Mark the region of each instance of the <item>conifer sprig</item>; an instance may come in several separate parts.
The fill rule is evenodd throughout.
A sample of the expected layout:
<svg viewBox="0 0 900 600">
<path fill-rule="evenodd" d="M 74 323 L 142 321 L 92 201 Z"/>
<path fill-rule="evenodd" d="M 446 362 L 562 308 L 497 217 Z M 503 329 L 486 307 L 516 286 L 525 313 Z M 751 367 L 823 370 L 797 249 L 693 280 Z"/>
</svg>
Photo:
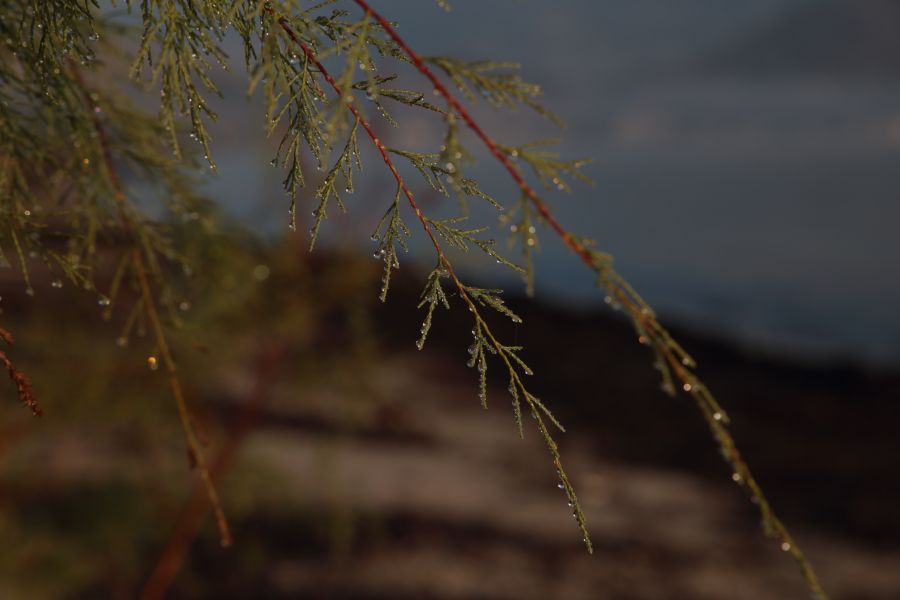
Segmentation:
<svg viewBox="0 0 900 600">
<path fill-rule="evenodd" d="M 353 183 L 353 168 L 362 169 L 357 139 L 358 120 L 352 127 L 342 151 L 316 191 L 315 196 L 318 200 L 318 204 L 313 213 L 314 222 L 310 232 L 310 250 L 314 248 L 322 222 L 327 216 L 327 206 L 329 201 L 332 197 L 342 212 L 347 212 L 341 193 L 352 194 L 354 190 Z M 339 175 L 344 189 L 339 191 Z M 295 211 L 292 196 L 292 217 Z M 296 223 L 292 221 L 292 229 Z"/>
<path fill-rule="evenodd" d="M 449 153 L 457 162 L 463 155 L 461 151 L 451 152 L 446 151 L 448 147 L 445 143 L 440 153 L 425 153 L 389 148 L 389 152 L 407 159 L 421 175 L 425 183 L 434 190 L 446 196 L 451 196 L 447 184 L 457 194 L 463 214 L 467 216 L 468 212 L 467 198 L 479 198 L 487 202 L 494 208 L 501 212 L 505 210 L 504 206 L 494 198 L 482 190 L 476 180 L 462 176 L 456 163 L 446 157 Z"/>
<path fill-rule="evenodd" d="M 526 81 L 514 71 L 520 68 L 520 64 L 513 62 L 501 62 L 489 60 L 465 61 L 456 58 L 443 56 L 422 57 L 424 61 L 433 65 L 443 71 L 453 82 L 459 91 L 472 101 L 476 100 L 479 96 L 483 98 L 493 107 L 498 109 L 507 108 L 515 109 L 520 104 L 528 107 L 560 127 L 564 126 L 562 119 L 536 100 L 542 93 L 540 86 Z"/>
<path fill-rule="evenodd" d="M 219 43 L 226 29 L 225 15 L 216 2 L 182 2 L 178 0 L 142 0 L 141 8 L 143 27 L 142 41 L 131 68 L 131 76 L 137 80 L 146 72 L 145 85 L 149 88 L 159 85 L 161 101 L 161 118 L 169 134 L 169 139 L 176 156 L 181 156 L 181 148 L 176 132 L 177 115 L 187 115 L 191 123 L 191 137 L 201 145 L 205 158 L 212 169 L 216 168 L 210 149 L 211 138 L 206 127 L 206 121 L 218 118 L 204 97 L 204 91 L 221 97 L 221 93 L 209 73 L 213 63 L 227 69 L 227 58 Z M 132 0 L 127 0 L 129 7 Z"/>
<path fill-rule="evenodd" d="M 560 191 L 571 192 L 571 187 L 567 179 L 574 179 L 586 184 L 593 185 L 593 181 L 583 173 L 582 168 L 589 163 L 590 159 L 564 160 L 560 158 L 560 152 L 540 148 L 557 144 L 560 140 L 542 140 L 514 147 L 505 146 L 498 144 L 497 147 L 505 154 L 514 160 L 520 160 L 528 166 L 542 186 L 549 190 L 555 189 Z"/>
<path fill-rule="evenodd" d="M 672 373 L 681 384 L 682 390 L 693 397 L 719 445 L 720 451 L 733 470 L 732 480 L 743 488 L 760 511 L 764 531 L 778 541 L 782 550 L 791 554 L 796 561 L 809 588 L 816 598 L 823 599 L 827 597 L 811 564 L 773 510 L 737 449 L 727 427 L 727 417 L 706 387 L 693 372 L 694 362 L 659 323 L 652 311 L 627 282 L 612 269 L 609 255 L 597 252 L 588 246 L 583 239 L 571 233 L 560 224 L 546 204 L 526 181 L 511 160 L 512 154 L 521 150 L 505 148 L 493 141 L 434 73 L 427 63 L 398 34 L 390 22 L 372 8 L 366 0 L 353 0 L 366 14 L 378 22 L 398 47 L 402 49 L 410 61 L 433 85 L 436 93 L 446 100 L 450 109 L 460 117 L 504 167 L 537 212 L 539 218 L 562 239 L 563 243 L 597 274 L 599 284 L 607 290 L 611 303 L 617 303 L 623 307 L 639 332 L 639 339 L 650 345 L 661 360 L 657 361 L 664 375 L 664 386 L 671 383 Z M 535 170 L 539 180 L 549 177 L 551 184 L 562 185 L 563 181 L 559 174 L 559 168 L 542 171 L 535 168 L 535 160 L 556 160 L 553 156 L 532 156 L 529 165 Z M 460 87 L 459 75 L 448 74 L 456 85 Z M 567 174 L 581 173 L 576 169 Z"/>
<path fill-rule="evenodd" d="M 408 252 L 408 245 L 405 239 L 411 236 L 411 232 L 402 217 L 400 209 L 400 200 L 402 189 L 398 183 L 393 202 L 379 222 L 371 239 L 379 243 L 374 253 L 374 257 L 383 259 L 384 265 L 384 270 L 379 298 L 382 302 L 386 302 L 392 271 L 399 268 L 398 247 L 404 251 Z"/>
<path fill-rule="evenodd" d="M 367 68 L 368 77 L 364 80 L 358 82 L 353 85 L 353 89 L 365 92 L 366 98 L 375 104 L 381 116 L 385 118 L 392 126 L 399 127 L 399 123 L 389 114 L 381 99 L 386 98 L 406 106 L 420 108 L 445 115 L 444 110 L 428 102 L 424 93 L 406 89 L 388 87 L 384 85 L 399 78 L 396 74 L 388 75 L 376 75 L 373 68 Z"/>
<path fill-rule="evenodd" d="M 426 341 L 429 332 L 431 328 L 435 309 L 440 305 L 449 311 L 450 307 L 449 301 L 441 283 L 441 279 L 445 278 L 449 278 L 449 273 L 439 261 L 429 274 L 426 281 L 426 284 L 421 294 L 419 303 L 417 309 L 427 305 L 426 314 L 420 329 L 420 336 L 416 343 L 417 349 L 422 350 Z"/>
<path fill-rule="evenodd" d="M 512 262 L 495 249 L 495 239 L 481 239 L 478 235 L 488 230 L 487 226 L 468 229 L 455 226 L 459 223 L 465 221 L 466 217 L 452 217 L 445 219 L 438 220 L 426 218 L 435 231 L 452 246 L 467 253 L 472 246 L 478 249 L 495 260 L 497 264 L 501 264 L 520 274 L 525 274 L 525 269 Z"/>
<path fill-rule="evenodd" d="M 403 193 L 435 250 L 439 270 L 429 278 L 423 298 L 435 298 L 434 303 L 429 299 L 429 306 L 421 332 L 427 335 L 436 304 L 446 300 L 443 290 L 435 289 L 444 273 L 450 278 L 459 296 L 473 316 L 473 344 L 470 348 L 470 366 L 477 366 L 479 373 L 479 393 L 482 403 L 486 407 L 486 391 L 487 351 L 498 356 L 506 367 L 510 378 L 510 388 L 518 431 L 523 434 L 520 400 L 526 403 L 550 452 L 560 480 L 559 487 L 566 495 L 587 550 L 593 553 L 593 548 L 583 512 L 574 489 L 563 467 L 557 444 L 546 426 L 545 418 L 562 430 L 558 421 L 540 400 L 529 391 L 522 380 L 521 373 L 531 375 L 531 370 L 517 355 L 519 347 L 505 345 L 498 341 L 478 307 L 492 308 L 516 322 L 521 322 L 520 318 L 507 307 L 499 296 L 499 291 L 477 288 L 464 284 L 457 275 L 439 240 L 435 225 L 420 209 L 412 192 L 394 165 L 388 150 L 377 136 L 369 123 L 351 102 L 346 102 L 347 110 L 368 135 L 395 179 L 399 190 Z M 344 98 L 344 91 L 310 48 L 297 35 L 284 17 L 276 17 L 285 32 L 309 58 L 339 98 Z M 424 334 L 417 343 L 417 347 L 424 345 Z"/>
<path fill-rule="evenodd" d="M 89 91 L 75 65 L 70 65 L 73 80 L 80 86 L 85 107 L 91 115 L 102 166 L 118 209 L 122 226 L 129 234 L 134 246 L 130 253 L 131 268 L 140 293 L 140 305 L 152 330 L 156 345 L 169 379 L 169 383 L 186 439 L 191 462 L 195 465 L 214 514 L 222 546 L 229 546 L 232 542 L 230 529 L 204 456 L 202 445 L 196 431 L 193 418 L 188 408 L 177 369 L 157 307 L 156 295 L 153 290 L 148 275 L 148 269 L 157 275 L 161 272 L 154 251 L 147 238 L 136 225 L 126 206 L 126 194 L 114 163 L 108 135 L 94 103 L 99 96 Z M 147 360 L 151 369 L 156 370 L 159 359 L 151 355 Z M 101 296 L 101 306 L 111 306 L 111 300 L 106 296 Z M 117 274 L 113 284 L 116 290 L 121 275 Z"/>
</svg>

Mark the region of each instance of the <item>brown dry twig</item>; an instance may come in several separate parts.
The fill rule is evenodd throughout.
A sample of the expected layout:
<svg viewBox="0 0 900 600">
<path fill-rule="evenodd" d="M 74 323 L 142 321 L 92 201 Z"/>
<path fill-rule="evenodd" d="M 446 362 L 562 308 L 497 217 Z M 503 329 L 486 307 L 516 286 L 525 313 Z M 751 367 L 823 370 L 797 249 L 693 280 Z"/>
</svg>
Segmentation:
<svg viewBox="0 0 900 600">
<path fill-rule="evenodd" d="M 4 351 L 0 349 L 0 362 L 6 370 L 11 380 L 16 386 L 18 396 L 20 400 L 25 406 L 29 408 L 34 416 L 38 417 L 42 415 L 43 411 L 36 399 L 31 381 L 29 377 L 15 365 Z M 12 345 L 14 341 L 13 337 L 9 331 L 0 326 L 0 338 L 9 345 Z"/>
</svg>

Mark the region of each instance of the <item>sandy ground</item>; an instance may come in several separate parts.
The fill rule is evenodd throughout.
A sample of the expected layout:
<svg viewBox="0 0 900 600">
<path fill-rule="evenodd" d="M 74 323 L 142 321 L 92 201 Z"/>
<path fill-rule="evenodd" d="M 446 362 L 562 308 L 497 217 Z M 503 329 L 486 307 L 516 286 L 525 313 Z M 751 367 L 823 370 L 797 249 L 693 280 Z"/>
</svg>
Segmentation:
<svg viewBox="0 0 900 600">
<path fill-rule="evenodd" d="M 498 389 L 487 412 L 478 407 L 464 368 L 451 377 L 424 354 L 394 354 L 371 371 L 372 403 L 368 417 L 348 428 L 337 415 L 341 394 L 333 388 L 309 389 L 304 399 L 275 399 L 265 425 L 246 442 L 243 459 L 274 473 L 280 491 L 344 530 L 344 540 L 332 541 L 330 551 L 317 553 L 300 526 L 295 538 L 291 536 L 292 523 L 258 515 L 245 524 L 244 535 L 265 539 L 264 528 L 277 526 L 283 544 L 270 548 L 264 569 L 215 592 L 228 597 L 248 597 L 246 585 L 263 586 L 272 597 L 329 598 L 504 598 L 719 599 L 803 598 L 808 596 L 790 557 L 760 533 L 752 508 L 736 487 L 687 473 L 613 462 L 593 451 L 584 431 L 561 435 L 565 460 L 588 517 L 595 548 L 593 557 L 585 552 L 541 440 L 534 429 L 527 429 L 525 441 L 517 438 L 507 400 Z M 800 527 L 793 531 L 822 574 L 823 582 L 835 599 L 894 599 L 900 597 L 900 552 L 868 548 L 844 538 Z M 203 578 L 203 560 L 194 576 Z"/>
</svg>

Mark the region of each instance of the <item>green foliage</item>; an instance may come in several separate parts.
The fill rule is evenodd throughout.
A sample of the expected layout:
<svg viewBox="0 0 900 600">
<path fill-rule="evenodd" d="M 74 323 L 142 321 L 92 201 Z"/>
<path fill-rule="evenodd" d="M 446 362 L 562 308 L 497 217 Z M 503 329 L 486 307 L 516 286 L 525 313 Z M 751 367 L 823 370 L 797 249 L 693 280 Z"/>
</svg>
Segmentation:
<svg viewBox="0 0 900 600">
<path fill-rule="evenodd" d="M 519 64 L 512 62 L 499 62 L 490 60 L 464 61 L 453 57 L 433 56 L 424 59 L 442 70 L 468 99 L 474 101 L 480 96 L 493 107 L 498 109 L 513 108 L 523 104 L 562 128 L 563 120 L 537 101 L 542 92 L 540 86 L 526 81 L 514 71 L 520 68 Z"/>
<path fill-rule="evenodd" d="M 404 106 L 420 108 L 439 113 L 444 114 L 443 110 L 425 100 L 425 94 L 412 90 L 387 87 L 383 85 L 399 79 L 395 73 L 390 75 L 371 75 L 364 80 L 353 84 L 353 89 L 365 92 L 366 96 L 376 107 L 380 115 L 384 118 L 394 127 L 399 127 L 400 123 L 392 117 L 384 106 L 382 99 L 389 99 Z M 368 69 L 369 73 L 374 73 L 374 69 Z"/>
<path fill-rule="evenodd" d="M 419 307 L 426 310 L 416 346 L 423 348 L 438 306 L 450 307 L 450 297 L 458 297 L 474 319 L 468 365 L 478 371 L 478 397 L 487 407 L 488 367 L 497 363 L 505 370 L 517 431 L 524 436 L 523 412 L 529 413 L 545 443 L 588 550 L 592 548 L 584 515 L 550 429 L 564 430 L 548 408 L 524 384 L 532 372 L 523 359 L 525 349 L 499 341 L 490 324 L 497 316 L 521 323 L 496 290 L 470 286 L 459 278 L 443 245 L 467 252 L 473 248 L 522 275 L 530 294 L 535 286 L 534 261 L 538 228 L 545 226 L 593 271 L 610 304 L 628 314 L 642 343 L 651 347 L 667 393 L 682 391 L 693 397 L 741 486 L 760 508 L 765 527 L 798 562 L 812 591 L 824 597 L 811 567 L 769 505 L 727 432 L 727 416 L 695 373 L 693 360 L 659 323 L 651 309 L 613 268 L 611 258 L 562 226 L 517 166 L 547 191 L 569 191 L 572 181 L 591 183 L 582 170 L 587 160 L 565 160 L 542 141 L 513 146 L 493 142 L 431 70 L 434 66 L 469 102 L 482 98 L 493 108 L 507 110 L 524 106 L 560 125 L 559 118 L 539 103 L 540 87 L 522 79 L 513 63 L 418 56 L 366 2 L 329 0 L 305 7 L 293 0 L 247 1 L 126 0 L 125 8 L 140 18 L 140 28 L 119 20 L 100 2 L 9 0 L 0 11 L 0 234 L 0 263 L 18 266 L 26 291 L 34 293 L 28 259 L 38 257 L 59 288 L 63 278 L 93 293 L 109 312 L 120 303 L 128 315 L 120 339 L 125 345 L 133 331 L 151 330 L 156 345 L 149 365 L 166 367 L 192 457 L 214 507 L 219 506 L 181 388 L 166 329 L 178 329 L 194 261 L 216 262 L 202 247 L 217 236 L 223 222 L 197 190 L 201 161 L 216 169 L 208 123 L 216 118 L 209 99 L 221 95 L 212 70 L 233 68 L 220 43 L 231 30 L 242 39 L 249 95 L 260 94 L 266 110 L 265 132 L 280 138 L 272 165 L 284 169 L 283 187 L 290 200 L 290 227 L 295 229 L 297 201 L 310 201 L 313 210 L 308 247 L 313 248 L 333 202 L 343 211 L 354 188 L 354 172 L 363 169 L 358 136 L 368 137 L 397 183 L 395 197 L 375 229 L 376 257 L 385 261 L 380 298 L 386 300 L 392 273 L 413 232 L 405 221 L 416 222 L 434 249 L 435 268 L 428 274 Z M 432 152 L 386 147 L 376 135 L 366 111 L 373 111 L 397 128 L 407 110 L 424 110 L 443 119 L 444 135 Z M 474 160 L 463 144 L 463 129 L 472 130 L 521 188 L 514 201 L 493 198 L 463 171 Z M 408 160 L 429 188 L 460 199 L 460 216 L 437 219 L 424 214 L 391 157 Z M 472 197 L 486 201 L 499 211 L 512 248 L 519 244 L 524 267 L 500 254 L 485 225 L 463 226 Z M 112 82 L 127 63 L 133 80 L 160 97 L 155 115 Z M 397 63 L 410 64 L 428 80 L 427 94 L 396 76 Z M 115 265 L 109 282 L 95 276 L 102 260 Z M 304 173 L 304 160 L 311 160 L 322 174 Z M 222 514 L 218 514 L 223 543 L 229 538 Z M 400 109 L 394 116 L 384 106 L 388 100 Z"/>
<path fill-rule="evenodd" d="M 586 159 L 568 160 L 561 160 L 559 152 L 539 149 L 546 146 L 557 144 L 559 140 L 542 140 L 515 147 L 499 145 L 500 150 L 514 160 L 520 160 L 526 164 L 538 180 L 540 184 L 549 190 L 554 189 L 561 191 L 570 192 L 571 188 L 566 179 L 574 179 L 587 184 L 594 183 L 580 170 L 591 161 Z"/>
<path fill-rule="evenodd" d="M 416 343 L 417 349 L 422 350 L 432 325 L 434 312 L 439 304 L 449 311 L 450 305 L 446 294 L 441 283 L 441 279 L 449 278 L 449 273 L 440 263 L 429 273 L 417 309 L 427 305 L 426 314 L 420 329 L 420 337 Z"/>
<path fill-rule="evenodd" d="M 356 134 L 359 123 L 355 123 L 346 141 L 344 148 L 316 190 L 315 196 L 318 200 L 318 204 L 313 212 L 314 222 L 310 232 L 310 251 L 314 247 L 322 222 L 327 216 L 327 204 L 332 197 L 342 211 L 347 211 L 341 193 L 353 194 L 353 166 L 360 170 L 362 166 Z M 292 220 L 291 227 L 295 229 L 295 204 L 292 196 L 291 211 Z M 339 177 L 344 187 L 342 191 L 338 190 Z"/>
<path fill-rule="evenodd" d="M 426 222 L 443 238 L 452 246 L 466 252 L 472 247 L 479 249 L 497 262 L 519 273 L 524 273 L 524 269 L 513 263 L 497 252 L 494 247 L 496 242 L 491 239 L 486 240 L 476 237 L 489 229 L 487 226 L 470 229 L 455 228 L 456 224 L 465 221 L 465 217 L 453 217 L 448 219 L 436 220 L 426 218 Z"/>
<path fill-rule="evenodd" d="M 384 271 L 379 299 L 383 302 L 387 299 L 392 271 L 399 268 L 398 247 L 404 251 L 408 251 L 408 246 L 405 238 L 411 237 L 411 232 L 403 220 L 400 208 L 401 189 L 398 184 L 393 203 L 381 218 L 371 240 L 379 242 L 374 257 L 384 260 Z"/>
</svg>

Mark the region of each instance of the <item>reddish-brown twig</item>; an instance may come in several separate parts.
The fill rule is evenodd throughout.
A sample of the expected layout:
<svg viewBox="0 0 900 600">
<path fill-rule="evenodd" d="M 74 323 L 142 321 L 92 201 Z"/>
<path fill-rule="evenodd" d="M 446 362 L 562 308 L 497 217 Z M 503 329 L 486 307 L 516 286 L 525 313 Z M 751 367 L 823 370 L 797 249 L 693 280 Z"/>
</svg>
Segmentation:
<svg viewBox="0 0 900 600">
<path fill-rule="evenodd" d="M 526 388 L 511 360 L 481 314 L 477 305 L 466 287 L 459 278 L 444 251 L 432 227 L 416 202 L 413 194 L 395 166 L 386 148 L 374 131 L 370 124 L 353 104 L 353 97 L 348 97 L 308 45 L 297 36 L 286 19 L 276 14 L 268 5 L 264 10 L 275 19 L 292 42 L 296 44 L 328 83 L 336 94 L 339 102 L 343 102 L 354 118 L 364 129 L 389 169 L 435 249 L 440 265 L 444 268 L 456 287 L 458 294 L 474 317 L 477 323 L 495 349 L 507 368 L 513 383 L 521 392 L 522 396 L 528 404 L 544 439 L 548 446 L 562 485 L 574 508 L 576 521 L 584 536 L 583 541 L 588 551 L 593 552 L 592 542 L 586 528 L 585 518 L 572 486 L 563 468 L 557 444 L 550 436 L 546 424 L 533 403 L 533 398 Z"/>
<path fill-rule="evenodd" d="M 376 21 L 407 56 L 416 68 L 429 80 L 437 94 L 443 96 L 450 105 L 507 171 L 520 189 L 529 199 L 543 219 L 561 238 L 568 248 L 578 255 L 589 267 L 594 268 L 594 259 L 589 249 L 576 239 L 562 226 L 536 192 L 527 182 L 509 158 L 486 133 L 472 117 L 468 111 L 455 97 L 414 50 L 401 38 L 388 20 L 378 13 L 364 0 L 354 0 L 364 11 Z"/>
<path fill-rule="evenodd" d="M 435 234 L 418 205 L 411 190 L 401 176 L 389 155 L 388 151 L 369 123 L 351 102 L 347 102 L 347 108 L 356 120 L 364 129 L 378 151 L 416 215 L 432 243 L 442 264 L 452 273 L 452 266 L 447 259 Z M 345 96 L 343 91 L 309 46 L 297 36 L 286 19 L 275 14 L 273 10 L 267 7 L 266 11 L 275 18 L 286 34 L 304 53 L 310 61 L 319 71 L 335 92 L 340 102 L 344 102 Z M 458 284 L 461 293 L 465 294 L 463 287 L 453 275 L 454 279 Z"/>
<path fill-rule="evenodd" d="M 14 364 L 3 350 L 0 350 L 0 362 L 6 370 L 9 377 L 16 387 L 18 396 L 20 400 L 25 406 L 29 408 L 34 416 L 41 416 L 43 412 L 36 399 L 30 379 L 27 375 L 18 368 Z M 13 336 L 5 329 L 0 326 L 0 339 L 10 345 L 13 345 Z"/>
<path fill-rule="evenodd" d="M 693 366 L 693 361 L 669 335 L 637 293 L 601 259 L 562 225 L 508 157 L 474 119 L 466 108 L 449 90 L 425 62 L 397 33 L 391 22 L 374 10 L 366 0 L 353 0 L 365 13 L 376 21 L 418 70 L 434 87 L 435 93 L 444 97 L 449 105 L 504 167 L 521 191 L 529 200 L 542 219 L 585 264 L 599 275 L 618 304 L 627 312 L 641 332 L 641 343 L 651 343 L 682 384 L 683 390 L 692 394 L 715 436 L 726 459 L 734 469 L 733 479 L 742 486 L 758 505 L 765 524 L 781 542 L 781 548 L 791 553 L 797 562 L 806 582 L 816 598 L 823 599 L 827 597 L 811 564 L 799 548 L 786 528 L 775 514 L 762 491 L 736 447 L 726 427 L 728 420 L 724 412 L 689 368 Z"/>
</svg>

